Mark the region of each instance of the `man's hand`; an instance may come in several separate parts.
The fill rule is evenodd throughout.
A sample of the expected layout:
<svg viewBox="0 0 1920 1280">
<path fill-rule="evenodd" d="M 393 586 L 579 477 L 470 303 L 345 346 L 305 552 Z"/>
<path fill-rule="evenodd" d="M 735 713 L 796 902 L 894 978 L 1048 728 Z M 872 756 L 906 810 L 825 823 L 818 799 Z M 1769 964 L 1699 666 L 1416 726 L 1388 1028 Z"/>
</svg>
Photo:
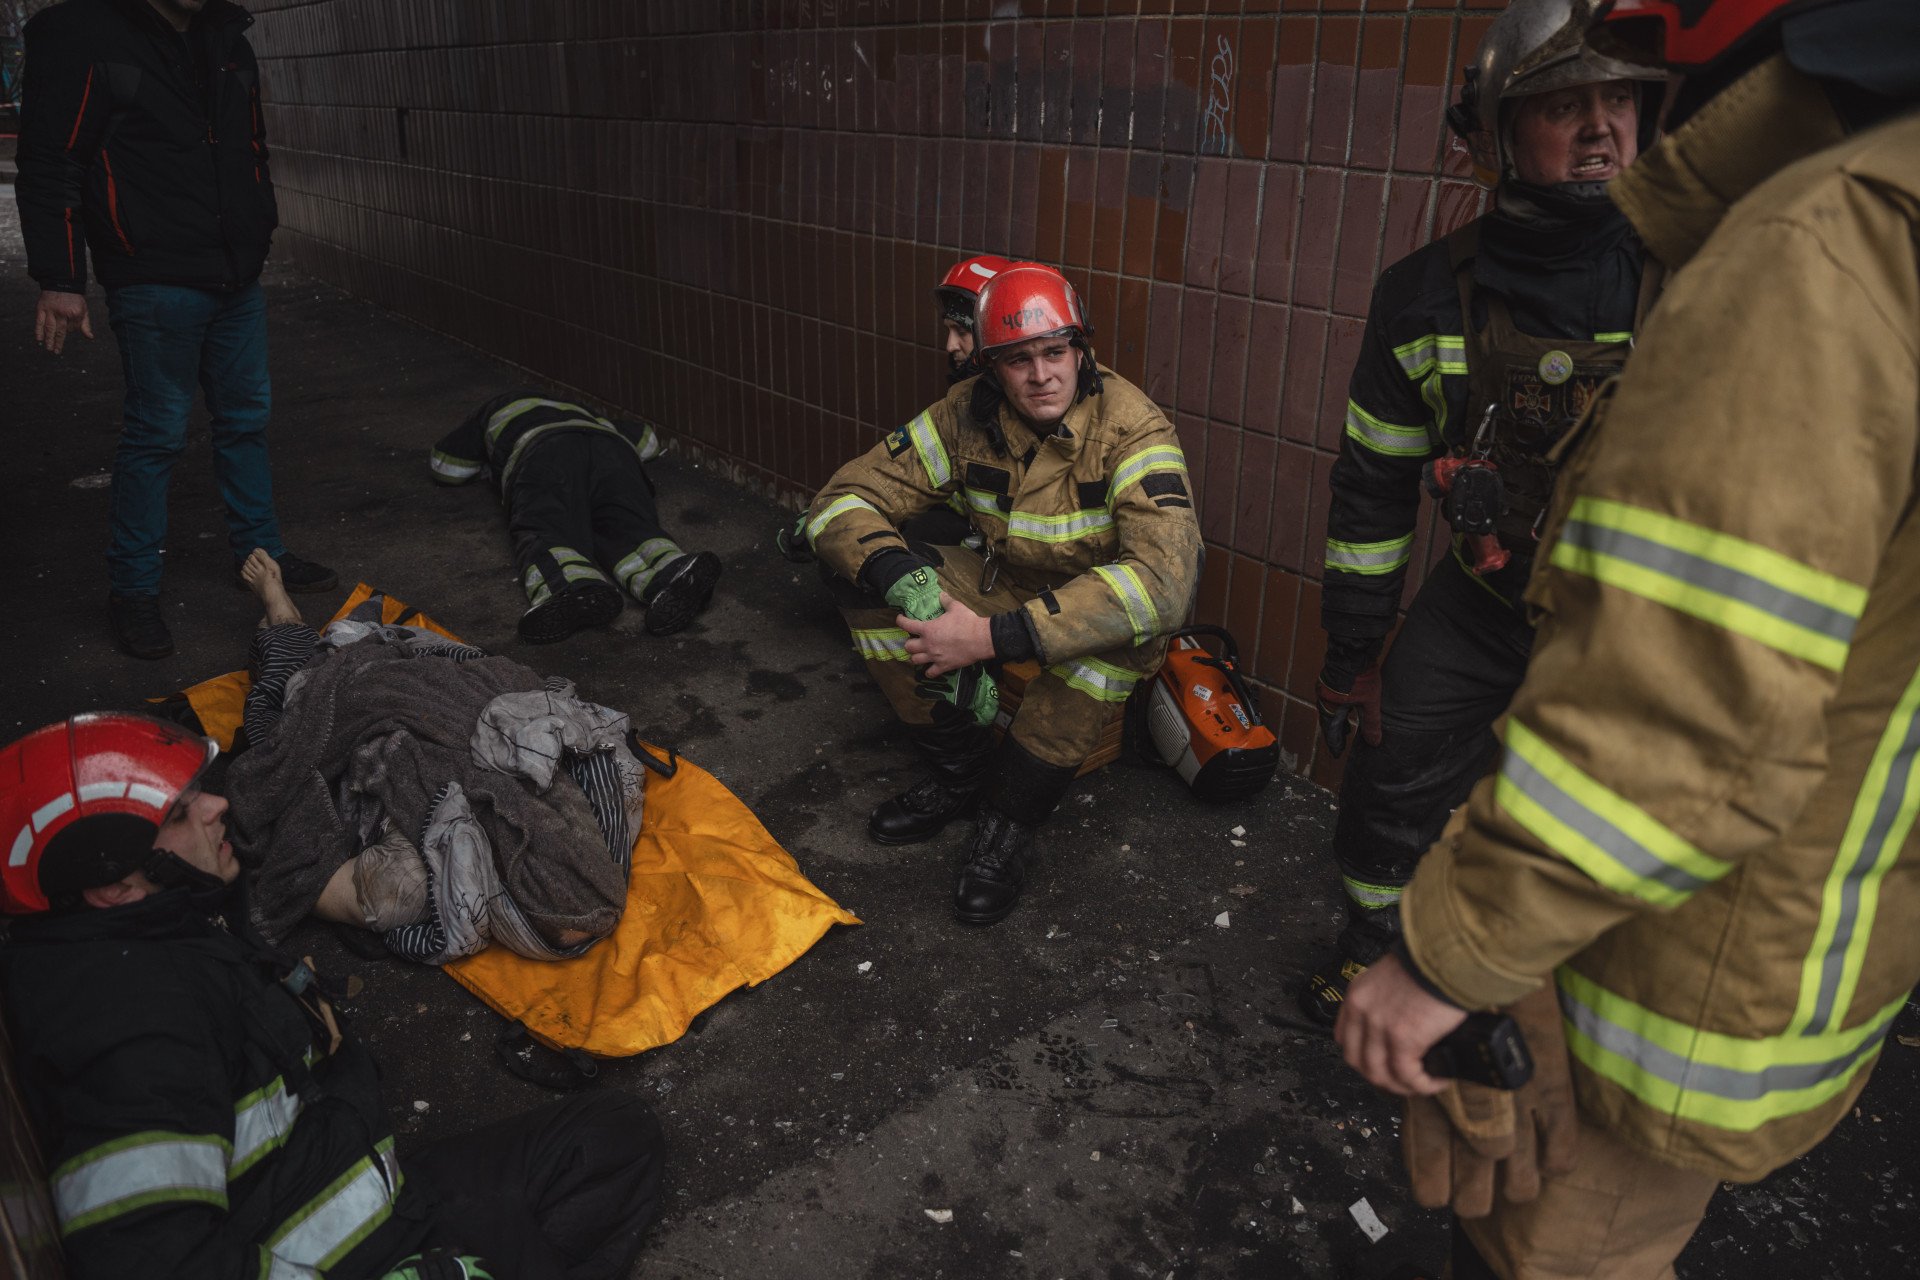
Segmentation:
<svg viewBox="0 0 1920 1280">
<path fill-rule="evenodd" d="M 912 662 L 923 668 L 920 675 L 931 678 L 995 657 L 989 621 L 942 591 L 938 599 L 943 613 L 930 621 L 918 621 L 903 614 L 897 618 L 898 625 L 911 635 L 905 646 Z"/>
<path fill-rule="evenodd" d="M 1332 757 L 1337 758 L 1342 755 L 1350 739 L 1356 717 L 1362 739 L 1371 747 L 1377 747 L 1382 739 L 1380 665 L 1376 662 L 1355 676 L 1330 664 L 1323 670 L 1317 685 L 1317 704 L 1323 738 Z"/>
<path fill-rule="evenodd" d="M 75 328 L 90 341 L 94 336 L 85 294 L 46 290 L 40 293 L 35 315 L 34 342 L 56 356 L 62 352 L 69 329 Z"/>
<path fill-rule="evenodd" d="M 1346 1062 L 1378 1088 L 1400 1095 L 1430 1095 L 1440 1092 L 1446 1084 L 1428 1075 L 1420 1063 L 1424 1053 L 1466 1019 L 1465 1012 L 1428 993 L 1410 976 L 1397 957 L 1389 953 L 1351 982 L 1334 1033 Z"/>
</svg>

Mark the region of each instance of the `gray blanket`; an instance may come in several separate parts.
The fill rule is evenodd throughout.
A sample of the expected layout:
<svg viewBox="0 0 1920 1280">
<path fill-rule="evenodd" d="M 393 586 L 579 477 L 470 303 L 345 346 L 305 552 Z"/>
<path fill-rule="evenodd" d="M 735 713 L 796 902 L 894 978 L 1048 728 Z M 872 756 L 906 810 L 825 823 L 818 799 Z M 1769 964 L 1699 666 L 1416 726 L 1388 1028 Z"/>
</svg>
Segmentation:
<svg viewBox="0 0 1920 1280">
<path fill-rule="evenodd" d="M 278 942 L 310 911 L 330 876 L 367 843 L 364 831 L 342 819 L 338 799 L 351 811 L 382 813 L 400 831 L 418 840 L 427 825 L 436 797 L 448 782 L 457 783 L 490 842 L 500 883 L 534 929 L 551 942 L 565 929 L 604 937 L 617 920 L 625 898 L 625 870 L 610 861 L 591 807 L 577 786 L 555 786 L 541 794 L 529 783 L 477 762 L 470 745 L 484 709 L 499 695 L 542 690 L 542 676 L 510 659 L 491 657 L 460 663 L 412 655 L 401 646 L 363 642 L 324 654 L 300 673 L 300 686 L 271 735 L 235 760 L 228 779 L 230 835 L 242 859 L 255 868 L 251 900 L 253 922 L 268 939 Z M 350 772 L 360 795 L 340 796 Z"/>
</svg>

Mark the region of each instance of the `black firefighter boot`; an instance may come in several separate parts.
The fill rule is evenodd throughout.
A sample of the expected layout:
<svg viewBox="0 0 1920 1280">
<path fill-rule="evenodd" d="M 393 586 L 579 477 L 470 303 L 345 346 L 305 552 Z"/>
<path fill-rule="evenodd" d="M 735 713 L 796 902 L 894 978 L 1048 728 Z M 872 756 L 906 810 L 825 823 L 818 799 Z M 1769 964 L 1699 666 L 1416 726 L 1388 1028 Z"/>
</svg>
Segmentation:
<svg viewBox="0 0 1920 1280">
<path fill-rule="evenodd" d="M 1334 952 L 1306 978 L 1298 994 L 1301 1010 L 1314 1024 L 1331 1031 L 1339 1016 L 1350 983 L 1394 946 L 1401 933 L 1399 909 L 1397 901 L 1379 906 L 1362 906 L 1349 895 L 1346 905 L 1348 921 L 1337 940 Z"/>
<path fill-rule="evenodd" d="M 955 917 L 965 924 L 988 925 L 1005 918 L 1015 907 L 1032 860 L 1034 837 L 1065 795 L 1077 773 L 1077 768 L 1046 763 L 1029 753 L 1009 736 L 999 748 L 980 808 L 980 818 L 968 862 L 959 869 L 954 898 Z"/>
<path fill-rule="evenodd" d="M 878 805 L 869 816 L 869 835 L 877 842 L 896 846 L 930 840 L 955 818 L 971 810 L 983 785 L 994 745 L 990 729 L 956 717 L 943 723 L 907 727 L 929 775 L 909 790 Z"/>
</svg>

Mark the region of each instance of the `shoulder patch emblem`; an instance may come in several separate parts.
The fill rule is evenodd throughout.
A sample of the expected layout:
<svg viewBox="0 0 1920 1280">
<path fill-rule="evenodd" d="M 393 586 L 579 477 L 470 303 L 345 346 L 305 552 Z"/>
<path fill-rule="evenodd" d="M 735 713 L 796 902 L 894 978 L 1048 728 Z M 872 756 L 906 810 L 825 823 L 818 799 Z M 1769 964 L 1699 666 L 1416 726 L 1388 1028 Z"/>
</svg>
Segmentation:
<svg viewBox="0 0 1920 1280">
<path fill-rule="evenodd" d="M 912 447 L 912 442 L 905 427 L 895 429 L 885 437 L 884 442 L 890 457 L 898 457 Z"/>
<path fill-rule="evenodd" d="M 1573 373 L 1573 360 L 1567 352 L 1558 349 L 1546 352 L 1541 358 L 1538 364 L 1538 372 L 1541 380 L 1550 386 L 1558 386 L 1566 382 Z"/>
</svg>

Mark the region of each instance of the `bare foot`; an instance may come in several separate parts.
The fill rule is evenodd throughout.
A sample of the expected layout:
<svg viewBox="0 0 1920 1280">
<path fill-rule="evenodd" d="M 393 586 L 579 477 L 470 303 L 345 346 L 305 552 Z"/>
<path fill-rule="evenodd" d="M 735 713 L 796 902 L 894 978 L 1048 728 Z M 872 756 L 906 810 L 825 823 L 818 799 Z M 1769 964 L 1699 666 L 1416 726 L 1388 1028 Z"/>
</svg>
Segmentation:
<svg viewBox="0 0 1920 1280">
<path fill-rule="evenodd" d="M 242 580 L 262 603 L 265 613 L 260 626 L 300 623 L 303 617 L 284 589 L 278 564 L 263 548 L 255 548 L 241 565 L 240 574 Z"/>
</svg>

